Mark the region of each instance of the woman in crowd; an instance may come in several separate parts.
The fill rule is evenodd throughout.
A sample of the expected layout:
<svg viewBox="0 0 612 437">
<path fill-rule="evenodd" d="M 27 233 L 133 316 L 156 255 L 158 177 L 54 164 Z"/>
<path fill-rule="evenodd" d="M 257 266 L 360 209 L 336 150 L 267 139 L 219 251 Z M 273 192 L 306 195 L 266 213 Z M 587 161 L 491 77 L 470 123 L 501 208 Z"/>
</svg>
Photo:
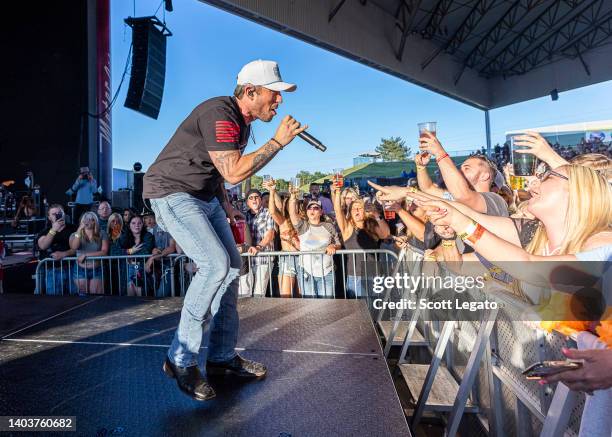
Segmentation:
<svg viewBox="0 0 612 437">
<path fill-rule="evenodd" d="M 319 297 L 334 297 L 334 272 L 332 255 L 340 248 L 340 240 L 335 227 L 332 223 L 324 221 L 321 202 L 317 200 L 309 200 L 306 205 L 306 220 L 298 214 L 297 205 L 297 196 L 299 189 L 290 187 L 289 212 L 290 221 L 297 231 L 300 244 L 300 252 L 325 250 L 325 254 L 301 255 L 298 277 L 300 291 L 305 295 L 315 295 Z"/>
<path fill-rule="evenodd" d="M 550 230 L 545 221 L 536 231 L 526 250 L 508 242 L 496 235 L 497 227 L 486 227 L 461 212 L 450 203 L 437 200 L 422 201 L 423 206 L 429 209 L 433 222 L 450 226 L 489 261 L 523 261 L 523 263 L 500 263 L 501 267 L 516 278 L 532 282 L 534 274 L 550 279 L 553 270 L 559 266 L 555 263 L 546 262 L 540 268 L 526 269 L 524 262 L 548 260 L 563 261 L 579 260 L 588 261 L 612 261 L 612 188 L 602 174 L 587 168 L 575 165 L 564 165 L 554 171 L 557 182 L 544 177 L 538 191 L 529 204 L 530 211 L 538 218 L 545 214 L 553 214 L 547 205 L 554 207 L 551 203 L 557 201 L 559 210 L 564 211 L 565 225 L 558 234 L 563 233 L 556 248 L 551 250 L 548 234 Z M 589 332 L 581 331 L 577 337 L 578 351 L 564 350 L 565 355 L 574 359 L 585 359 L 585 366 L 589 369 L 570 372 L 550 378 L 545 382 L 565 381 L 575 390 L 600 390 L 587 395 L 581 423 L 580 436 L 609 436 L 612 429 L 612 419 L 608 413 L 612 408 L 612 395 L 610 378 L 605 376 L 605 368 L 611 361 L 610 352 L 605 343 Z"/>
<path fill-rule="evenodd" d="M 133 209 L 129 208 L 125 208 L 123 211 L 123 216 L 122 216 L 124 225 L 125 224 L 128 224 L 133 216 L 137 215 L 135 211 Z"/>
<path fill-rule="evenodd" d="M 123 221 L 122 216 L 118 213 L 113 213 L 108 217 L 107 234 L 109 238 L 109 255 L 114 257 L 117 256 L 122 256 L 126 254 L 126 251 L 121 247 L 120 238 L 123 232 Z M 110 278 L 110 289 L 111 294 L 117 294 L 121 295 L 125 294 L 126 276 L 125 259 L 116 259 L 109 262 Z"/>
<path fill-rule="evenodd" d="M 267 189 L 270 193 L 269 212 L 279 229 L 279 233 L 282 251 L 289 252 L 296 252 L 300 250 L 300 243 L 297 232 L 293 226 L 289 217 L 289 196 L 279 196 L 276 190 L 276 182 L 272 179 L 263 183 L 263 188 Z M 298 266 L 297 257 L 292 255 L 281 256 L 279 263 L 279 286 L 281 297 L 291 297 L 296 284 Z"/>
<path fill-rule="evenodd" d="M 103 290 L 101 261 L 97 260 L 88 261 L 87 257 L 94 257 L 107 256 L 109 249 L 109 243 L 106 231 L 100 230 L 97 215 L 92 212 L 86 212 L 81 217 L 79 226 L 76 232 L 71 235 L 70 240 L 70 245 L 71 249 L 76 250 L 77 262 L 77 268 L 74 270 L 75 274 L 75 283 L 80 293 L 103 294 Z"/>
<path fill-rule="evenodd" d="M 526 250 L 529 254 L 546 256 L 572 254 L 612 243 L 612 232 L 610 226 L 612 222 L 612 193 L 610 185 L 602 175 L 595 171 L 585 167 L 574 165 L 565 165 L 554 170 L 549 170 L 539 175 L 540 185 L 532 191 L 533 196 L 529 201 L 528 210 L 536 220 L 516 220 L 477 213 L 471 209 L 457 202 L 446 202 L 446 209 L 456 209 L 502 239 Z M 423 193 L 414 193 L 402 187 L 377 187 L 385 194 L 385 198 L 400 198 L 404 195 L 411 196 L 422 202 L 441 202 Z M 504 261 L 513 260 L 507 251 L 496 249 L 486 253 L 476 248 L 479 253 L 489 261 Z M 533 302 L 539 302 L 538 296 L 529 296 Z"/>
<path fill-rule="evenodd" d="M 120 242 L 119 241 L 123 231 L 123 221 L 122 216 L 118 213 L 112 213 L 108 219 L 107 232 L 109 239 L 109 256 L 118 256 L 125 255 L 125 250 L 121 248 Z"/>
<path fill-rule="evenodd" d="M 387 238 L 390 233 L 388 224 L 377 214 L 372 212 L 366 213 L 365 203 L 359 198 L 351 201 L 348 205 L 346 215 L 342 208 L 340 190 L 336 187 L 332 187 L 332 198 L 338 226 L 341 232 L 345 250 L 371 250 L 380 248 L 380 240 Z M 346 271 L 347 278 L 345 286 L 346 297 L 352 298 L 365 296 L 370 288 L 367 282 L 375 270 L 375 257 L 371 255 L 360 257 L 355 255 L 349 256 Z M 368 263 L 371 271 L 367 272 Z"/>
<path fill-rule="evenodd" d="M 340 198 L 341 208 L 343 212 L 345 217 L 348 218 L 349 208 L 352 202 L 356 200 L 360 199 L 359 194 L 356 189 L 351 187 L 347 187 L 342 190 Z M 338 214 L 338 212 L 335 213 Z M 333 192 L 332 195 L 333 197 Z"/>
<path fill-rule="evenodd" d="M 128 223 L 129 228 L 120 236 L 120 245 L 122 249 L 126 251 L 127 255 L 150 255 L 155 245 L 154 236 L 146 230 L 142 217 L 138 216 L 133 216 Z M 138 295 L 139 296 L 143 294 L 143 287 L 146 286 L 145 293 L 152 287 L 153 283 L 152 279 L 148 281 L 145 277 L 144 265 L 145 261 L 144 257 L 138 257 L 140 258 L 128 259 L 127 264 L 127 275 L 128 280 L 127 289 L 128 296 Z"/>
</svg>

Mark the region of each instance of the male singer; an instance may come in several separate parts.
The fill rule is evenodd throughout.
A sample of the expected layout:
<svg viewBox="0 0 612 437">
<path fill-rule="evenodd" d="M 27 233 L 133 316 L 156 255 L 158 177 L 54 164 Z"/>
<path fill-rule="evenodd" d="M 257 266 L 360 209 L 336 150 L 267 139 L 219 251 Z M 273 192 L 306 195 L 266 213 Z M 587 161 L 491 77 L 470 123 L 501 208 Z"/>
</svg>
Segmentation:
<svg viewBox="0 0 612 437">
<path fill-rule="evenodd" d="M 235 352 L 239 322 L 237 311 L 238 275 L 241 262 L 222 204 L 225 197 L 224 180 L 236 184 L 251 176 L 263 167 L 283 148 L 306 128 L 290 116 L 286 116 L 281 122 L 274 136 L 256 151 L 246 155 L 242 153 L 248 141 L 251 123 L 256 120 L 271 121 L 282 101 L 281 91 L 295 91 L 296 85 L 283 82 L 276 62 L 257 60 L 245 65 L 239 73 L 233 97 L 216 97 L 199 104 L 182 123 L 144 177 L 143 198 L 149 199 L 159 225 L 169 232 L 188 257 L 194 260 L 198 269 L 186 293 L 179 324 L 163 367 L 165 374 L 176 379 L 179 389 L 194 399 L 203 401 L 215 397 L 215 392 L 198 366 L 198 357 L 205 325 L 212 318 L 206 367 L 207 374 L 232 374 L 244 377 L 261 377 L 268 371 L 264 365 L 241 357 Z"/>
</svg>

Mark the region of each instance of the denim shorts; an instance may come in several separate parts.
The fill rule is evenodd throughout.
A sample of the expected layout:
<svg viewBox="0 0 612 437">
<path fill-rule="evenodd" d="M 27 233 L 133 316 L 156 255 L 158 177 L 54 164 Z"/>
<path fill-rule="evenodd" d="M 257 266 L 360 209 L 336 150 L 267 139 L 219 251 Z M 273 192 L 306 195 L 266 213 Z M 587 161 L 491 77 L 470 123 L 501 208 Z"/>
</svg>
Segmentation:
<svg viewBox="0 0 612 437">
<path fill-rule="evenodd" d="M 90 268 L 85 268 L 78 266 L 74 269 L 74 275 L 75 279 L 83 280 L 88 279 L 86 280 L 101 279 L 102 277 L 102 267 L 96 267 L 92 269 Z"/>
<path fill-rule="evenodd" d="M 279 262 L 279 275 L 291 276 L 293 277 L 297 276 L 297 256 L 293 255 L 286 255 L 280 257 Z"/>
</svg>

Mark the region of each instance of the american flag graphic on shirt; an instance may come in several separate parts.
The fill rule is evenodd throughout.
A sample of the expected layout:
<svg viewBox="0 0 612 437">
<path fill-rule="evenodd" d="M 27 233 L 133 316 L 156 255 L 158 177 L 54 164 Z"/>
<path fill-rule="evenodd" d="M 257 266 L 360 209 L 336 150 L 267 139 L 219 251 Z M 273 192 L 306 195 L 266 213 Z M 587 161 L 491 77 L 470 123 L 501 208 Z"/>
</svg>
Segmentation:
<svg viewBox="0 0 612 437">
<path fill-rule="evenodd" d="M 216 121 L 215 123 L 216 141 L 224 143 L 238 143 L 240 139 L 240 127 L 235 123 L 231 121 Z"/>
</svg>

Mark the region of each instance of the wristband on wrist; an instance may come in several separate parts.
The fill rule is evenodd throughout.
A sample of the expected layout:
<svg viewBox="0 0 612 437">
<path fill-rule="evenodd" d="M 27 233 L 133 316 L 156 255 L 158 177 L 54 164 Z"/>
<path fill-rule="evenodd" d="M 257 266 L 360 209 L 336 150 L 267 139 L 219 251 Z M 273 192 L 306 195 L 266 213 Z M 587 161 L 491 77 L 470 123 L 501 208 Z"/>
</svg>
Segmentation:
<svg viewBox="0 0 612 437">
<path fill-rule="evenodd" d="M 441 245 L 445 248 L 452 248 L 456 247 L 456 244 L 455 239 L 443 239 Z"/>
<path fill-rule="evenodd" d="M 285 148 L 284 147 L 279 141 L 272 137 L 270 140 L 271 141 L 275 142 L 280 148 L 281 149 Z"/>
<path fill-rule="evenodd" d="M 48 235 L 53 237 L 53 236 L 57 235 L 57 232 L 55 230 L 51 229 L 48 233 Z"/>
<path fill-rule="evenodd" d="M 461 232 L 457 233 L 457 234 L 461 239 L 465 241 L 467 238 L 475 232 L 478 224 L 476 221 L 472 220 L 469 226 Z"/>
<path fill-rule="evenodd" d="M 443 155 L 437 158 L 436 159 L 436 163 L 438 163 L 443 159 L 450 156 L 449 155 L 449 154 L 445 152 Z"/>
<path fill-rule="evenodd" d="M 476 230 L 470 235 L 466 238 L 471 244 L 472 246 L 476 244 L 478 240 L 482 237 L 483 234 L 486 229 L 481 225 L 477 224 Z"/>
<path fill-rule="evenodd" d="M 426 168 L 427 167 L 422 165 L 416 164 L 416 167 L 417 171 L 421 170 L 425 170 Z"/>
</svg>

